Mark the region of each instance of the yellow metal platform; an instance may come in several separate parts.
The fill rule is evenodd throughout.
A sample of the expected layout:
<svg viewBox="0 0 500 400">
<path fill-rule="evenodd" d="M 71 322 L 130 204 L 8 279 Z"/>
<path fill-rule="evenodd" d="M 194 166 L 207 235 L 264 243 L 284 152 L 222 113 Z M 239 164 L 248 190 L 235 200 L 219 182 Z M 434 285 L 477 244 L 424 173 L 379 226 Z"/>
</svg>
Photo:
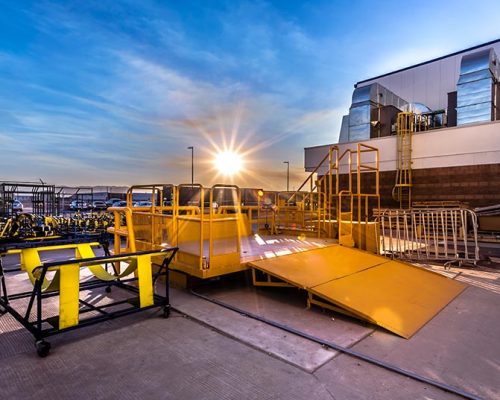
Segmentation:
<svg viewBox="0 0 500 400">
<path fill-rule="evenodd" d="M 263 260 L 248 262 L 249 266 L 296 287 L 307 290 L 311 302 L 327 306 L 331 304 L 333 308 L 380 326 L 405 338 L 410 338 L 442 309 L 465 289 L 466 285 L 430 271 L 401 262 L 392 260 L 362 251 L 337 245 Z M 322 301 L 314 301 L 315 297 L 319 297 Z"/>
</svg>

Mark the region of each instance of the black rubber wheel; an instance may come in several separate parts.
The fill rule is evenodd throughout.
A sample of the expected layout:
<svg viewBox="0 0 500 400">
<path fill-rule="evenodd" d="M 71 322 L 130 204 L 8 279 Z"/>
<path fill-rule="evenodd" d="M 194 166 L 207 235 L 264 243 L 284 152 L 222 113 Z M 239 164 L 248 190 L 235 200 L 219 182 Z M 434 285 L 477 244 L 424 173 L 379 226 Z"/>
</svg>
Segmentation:
<svg viewBox="0 0 500 400">
<path fill-rule="evenodd" d="M 106 293 L 111 293 L 111 286 L 107 286 L 105 289 Z"/>
<path fill-rule="evenodd" d="M 39 340 L 35 342 L 35 344 L 36 350 L 39 357 L 43 358 L 47 356 L 48 356 L 49 352 L 50 352 L 51 346 L 49 342 L 43 340 Z"/>
<path fill-rule="evenodd" d="M 170 314 L 170 306 L 166 306 L 165 308 L 164 306 L 163 313 L 163 317 L 165 318 L 169 318 Z"/>
</svg>

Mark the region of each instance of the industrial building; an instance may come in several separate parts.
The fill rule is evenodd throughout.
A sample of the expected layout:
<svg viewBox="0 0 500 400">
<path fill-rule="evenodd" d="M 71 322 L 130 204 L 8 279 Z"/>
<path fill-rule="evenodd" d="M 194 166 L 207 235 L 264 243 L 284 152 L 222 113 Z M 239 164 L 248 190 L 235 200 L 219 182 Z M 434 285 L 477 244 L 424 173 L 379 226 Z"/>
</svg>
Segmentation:
<svg viewBox="0 0 500 400">
<path fill-rule="evenodd" d="M 6 398 L 33 398 L 35 392 L 62 398 L 79 392 L 80 397 L 139 398 L 242 398 L 331 399 L 333 389 L 350 398 L 497 398 L 499 391 L 494 366 L 499 354 L 497 313 L 498 309 L 498 242 L 479 248 L 476 212 L 462 205 L 493 205 L 500 197 L 500 93 L 500 39 L 418 65 L 356 83 L 348 115 L 344 117 L 338 143 L 305 149 L 306 170 L 312 172 L 297 191 L 276 191 L 225 184 L 214 185 L 161 183 L 116 187 L 59 187 L 41 182 L 0 182 L 0 309 L 0 374 L 12 381 L 2 390 Z M 51 357 L 43 363 L 30 355 L 29 336 L 39 357 Z M 19 199 L 26 200 L 26 210 L 15 207 Z M 109 379 L 96 379 L 95 366 Z M 369 382 L 359 392 L 360 378 Z M 430 204 L 412 208 L 416 201 Z"/>
<path fill-rule="evenodd" d="M 498 56 L 500 52 L 500 39 L 486 43 L 379 76 L 360 81 L 355 84 L 350 108 L 343 118 L 337 146 L 341 151 L 358 142 L 368 143 L 379 149 L 381 207 L 396 207 L 401 201 L 397 191 L 402 186 L 411 186 L 411 202 L 450 201 L 465 203 L 472 207 L 487 206 L 498 203 L 500 196 L 500 66 Z M 397 115 L 402 112 L 410 112 L 417 116 L 412 123 L 410 143 L 398 142 L 397 128 Z M 332 144 L 305 148 L 305 171 L 312 172 Z M 402 169 L 409 174 L 405 183 L 400 174 Z M 407 161 L 400 159 L 406 153 Z M 401 164 L 405 162 L 409 164 L 405 167 Z"/>
</svg>

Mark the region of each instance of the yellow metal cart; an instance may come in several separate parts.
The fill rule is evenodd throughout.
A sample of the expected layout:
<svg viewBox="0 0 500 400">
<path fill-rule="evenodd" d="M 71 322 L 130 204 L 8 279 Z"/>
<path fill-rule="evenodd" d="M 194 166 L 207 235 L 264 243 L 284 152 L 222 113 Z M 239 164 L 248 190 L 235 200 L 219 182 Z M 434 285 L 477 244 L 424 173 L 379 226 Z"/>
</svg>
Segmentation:
<svg viewBox="0 0 500 400">
<path fill-rule="evenodd" d="M 33 290 L 11 294 L 7 291 L 7 272 L 0 259 L 0 313 L 9 313 L 34 336 L 37 353 L 41 357 L 47 356 L 52 346 L 44 339 L 50 336 L 155 307 L 163 307 L 163 316 L 168 317 L 170 313 L 169 292 L 169 265 L 178 250 L 176 247 L 111 255 L 104 244 L 105 256 L 96 256 L 92 249 L 100 243 L 71 243 L 45 246 L 46 243 L 32 243 L 20 245 L 15 248 L 3 249 L 2 254 L 19 254 L 21 258 L 21 269 L 25 271 L 33 285 Z M 117 301 L 110 301 L 98 306 L 81 298 L 81 291 L 95 290 L 102 287 L 109 294 L 113 286 L 134 294 L 133 297 Z M 75 250 L 75 258 L 43 263 L 39 253 L 64 250 Z M 59 297 L 59 307 L 57 316 L 44 317 L 46 299 L 55 296 Z M 154 284 L 160 276 L 164 276 L 166 280 L 164 297 L 154 293 Z M 152 273 L 152 257 L 162 259 L 160 267 Z M 82 281 L 81 272 L 87 270 L 86 279 Z M 26 302 L 21 299 L 28 299 L 27 307 L 22 307 Z"/>
</svg>

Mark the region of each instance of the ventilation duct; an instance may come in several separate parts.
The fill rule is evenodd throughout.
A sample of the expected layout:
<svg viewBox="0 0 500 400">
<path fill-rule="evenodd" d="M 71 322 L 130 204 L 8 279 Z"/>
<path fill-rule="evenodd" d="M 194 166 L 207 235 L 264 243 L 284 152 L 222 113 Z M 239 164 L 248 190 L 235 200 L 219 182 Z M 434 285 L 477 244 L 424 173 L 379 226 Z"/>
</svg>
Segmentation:
<svg viewBox="0 0 500 400">
<path fill-rule="evenodd" d="M 348 119 L 348 139 L 344 141 L 357 141 L 370 139 L 371 135 L 371 130 L 377 125 L 371 123 L 380 121 L 380 108 L 387 106 L 392 106 L 400 110 L 408 103 L 396 95 L 383 86 L 377 83 L 374 83 L 369 85 L 355 88 L 352 99 L 352 104 L 350 108 Z M 346 135 L 344 134 L 340 139 L 344 139 Z"/>
<path fill-rule="evenodd" d="M 339 142 L 341 143 L 350 141 L 349 140 L 349 115 L 344 115 L 342 119 L 341 129 L 340 131 Z"/>
<path fill-rule="evenodd" d="M 460 69 L 460 76 L 457 85 L 457 125 L 495 120 L 493 113 L 495 105 L 494 84 L 499 80 L 500 74 L 500 66 L 494 50 L 491 48 L 463 56 Z"/>
<path fill-rule="evenodd" d="M 432 112 L 432 110 L 424 104 L 416 102 L 417 103 L 409 103 L 403 107 L 402 107 L 401 111 L 406 112 L 410 112 L 412 113 L 421 115 L 422 114 L 427 114 Z"/>
</svg>

